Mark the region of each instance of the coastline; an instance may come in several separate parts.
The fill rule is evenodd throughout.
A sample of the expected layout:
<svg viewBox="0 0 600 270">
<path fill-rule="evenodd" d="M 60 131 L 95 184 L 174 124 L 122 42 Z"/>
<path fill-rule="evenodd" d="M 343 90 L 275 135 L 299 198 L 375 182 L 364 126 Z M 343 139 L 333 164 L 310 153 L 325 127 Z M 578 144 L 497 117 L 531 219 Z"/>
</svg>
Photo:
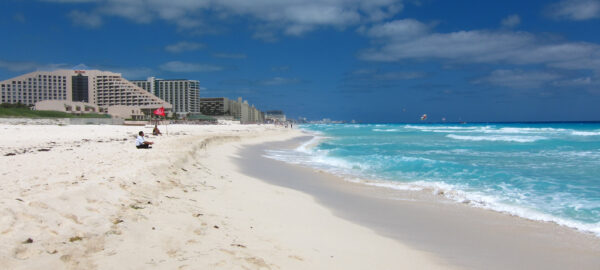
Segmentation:
<svg viewBox="0 0 600 270">
<path fill-rule="evenodd" d="M 325 172 L 262 157 L 262 153 L 267 149 L 291 149 L 308 141 L 309 137 L 276 144 L 248 147 L 243 150 L 237 162 L 245 173 L 264 180 L 270 183 L 302 191 L 313 196 L 320 203 L 331 209 L 336 215 L 373 229 L 383 235 L 392 238 L 416 248 L 438 255 L 452 264 L 467 268 L 480 269 L 596 269 L 600 263 L 600 239 L 592 235 L 552 223 L 529 220 L 507 214 L 465 205 L 425 191 L 402 191 L 350 182 Z M 273 175 L 288 174 L 289 178 L 279 179 Z M 261 169 L 255 169 L 259 163 L 263 164 Z M 257 160 L 253 165 L 248 160 Z"/>
<path fill-rule="evenodd" d="M 231 160 L 243 145 L 272 143 L 298 137 L 301 132 L 270 126 L 197 126 L 169 125 L 169 136 L 151 137 L 155 144 L 152 150 L 140 150 L 133 148 L 134 136 L 140 128 L 146 131 L 151 127 L 101 126 L 72 126 L 0 125 L 0 133 L 5 140 L 0 142 L 1 160 L 0 210 L 2 215 L 0 222 L 0 268 L 15 269 L 65 268 L 74 269 L 129 269 L 133 268 L 188 269 L 206 268 L 259 269 L 365 269 L 369 268 L 452 269 L 451 265 L 429 252 L 419 250 L 378 234 L 371 229 L 337 217 L 306 193 L 266 183 L 261 179 L 243 174 Z"/>
</svg>

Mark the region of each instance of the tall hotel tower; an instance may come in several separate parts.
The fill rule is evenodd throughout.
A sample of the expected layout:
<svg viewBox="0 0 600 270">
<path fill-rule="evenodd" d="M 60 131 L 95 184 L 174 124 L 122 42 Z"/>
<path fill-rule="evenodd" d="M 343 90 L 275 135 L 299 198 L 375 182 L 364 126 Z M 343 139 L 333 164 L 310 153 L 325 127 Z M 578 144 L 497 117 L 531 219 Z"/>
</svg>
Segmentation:
<svg viewBox="0 0 600 270">
<path fill-rule="evenodd" d="M 131 82 L 160 98 L 172 104 L 173 108 L 173 112 L 180 114 L 195 113 L 200 113 L 199 94 L 199 81 L 194 80 L 176 79 L 168 80 L 158 79 L 154 77 L 150 77 L 146 80 L 133 81 Z"/>
</svg>

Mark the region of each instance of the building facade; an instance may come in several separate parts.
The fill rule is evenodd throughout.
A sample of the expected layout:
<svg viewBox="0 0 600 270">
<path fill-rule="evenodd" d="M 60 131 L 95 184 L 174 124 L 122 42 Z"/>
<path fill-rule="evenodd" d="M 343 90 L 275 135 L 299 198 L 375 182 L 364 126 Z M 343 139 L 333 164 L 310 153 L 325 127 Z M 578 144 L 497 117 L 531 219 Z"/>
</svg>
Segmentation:
<svg viewBox="0 0 600 270">
<path fill-rule="evenodd" d="M 228 98 L 222 97 L 218 97 L 216 98 L 200 98 L 200 112 L 205 115 L 216 116 L 224 116 L 230 114 L 230 106 L 231 102 Z"/>
<path fill-rule="evenodd" d="M 223 97 L 218 97 L 216 98 L 200 98 L 200 110 L 202 114 L 213 116 L 228 116 L 235 120 L 239 120 L 242 124 L 251 123 L 263 123 L 265 114 L 257 109 L 253 105 L 249 105 L 247 101 L 243 101 L 240 96 L 237 100 L 233 100 Z"/>
<path fill-rule="evenodd" d="M 189 113 L 196 113 L 200 112 L 199 95 L 199 81 L 178 79 L 174 80 L 165 80 L 151 77 L 146 80 L 131 81 L 139 87 L 172 104 L 174 112 L 181 115 L 186 115 Z"/>
<path fill-rule="evenodd" d="M 96 70 L 57 70 L 49 72 L 41 71 L 33 72 L 0 82 L 1 103 L 21 103 L 33 106 L 38 102 L 48 100 L 60 100 L 70 102 L 79 102 L 88 103 L 106 109 L 112 106 L 119 106 L 147 112 L 160 107 L 170 110 L 173 106 L 125 79 L 118 73 Z M 126 118 L 129 116 L 124 114 L 118 116 Z"/>
<path fill-rule="evenodd" d="M 267 121 L 278 122 L 284 122 L 286 121 L 286 117 L 282 110 L 271 110 L 266 112 L 265 117 Z"/>
</svg>

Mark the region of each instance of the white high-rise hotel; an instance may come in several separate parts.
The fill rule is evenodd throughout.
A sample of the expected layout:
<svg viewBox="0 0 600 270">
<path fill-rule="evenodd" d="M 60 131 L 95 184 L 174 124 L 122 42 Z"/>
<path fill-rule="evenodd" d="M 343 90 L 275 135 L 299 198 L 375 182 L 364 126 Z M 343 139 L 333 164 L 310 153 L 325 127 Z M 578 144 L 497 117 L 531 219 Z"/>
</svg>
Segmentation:
<svg viewBox="0 0 600 270">
<path fill-rule="evenodd" d="M 146 80 L 138 80 L 130 81 L 133 83 L 149 92 L 173 105 L 173 112 L 181 114 L 194 113 L 200 113 L 199 94 L 199 81 L 195 80 L 175 79 L 166 80 L 150 77 Z"/>
<path fill-rule="evenodd" d="M 33 106 L 37 101 L 50 100 L 58 100 L 68 102 L 82 102 L 89 103 L 106 108 L 117 106 L 121 108 L 133 107 L 139 110 L 150 110 L 154 108 L 163 107 L 169 110 L 172 106 L 168 103 L 121 77 L 121 74 L 106 71 L 92 70 L 58 70 L 49 72 L 39 71 L 30 73 L 0 82 L 1 103 L 21 103 Z"/>
</svg>

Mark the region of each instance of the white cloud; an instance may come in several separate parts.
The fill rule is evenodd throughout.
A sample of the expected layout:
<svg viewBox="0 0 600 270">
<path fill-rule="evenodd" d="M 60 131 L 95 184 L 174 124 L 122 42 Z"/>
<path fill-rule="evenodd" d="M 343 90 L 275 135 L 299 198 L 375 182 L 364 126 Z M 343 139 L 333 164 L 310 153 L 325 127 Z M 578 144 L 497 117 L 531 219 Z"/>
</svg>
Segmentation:
<svg viewBox="0 0 600 270">
<path fill-rule="evenodd" d="M 76 10 L 74 10 L 70 12 L 68 16 L 72 19 L 73 23 L 77 25 L 81 25 L 90 28 L 96 28 L 102 25 L 102 18 L 98 14 L 92 13 L 88 13 Z"/>
<path fill-rule="evenodd" d="M 44 2 L 48 2 L 65 3 L 87 3 L 94 2 L 98 2 L 101 0 L 41 0 Z"/>
<path fill-rule="evenodd" d="M 501 25 L 504 27 L 509 28 L 513 28 L 517 26 L 521 23 L 521 19 L 519 15 L 515 14 L 514 14 L 505 18 L 501 21 Z"/>
<path fill-rule="evenodd" d="M 451 62 L 468 63 L 499 63 L 521 65 L 532 65 L 541 64 L 550 67 L 579 70 L 580 69 L 592 70 L 600 72 L 600 46 L 597 44 L 581 42 L 549 41 L 526 32 L 514 32 L 502 31 L 498 32 L 477 30 L 443 33 L 412 31 L 414 35 L 411 39 L 398 39 L 395 31 L 380 31 L 386 25 L 376 25 L 364 32 L 368 35 L 374 37 L 377 42 L 375 47 L 365 50 L 358 55 L 361 59 L 373 61 L 399 61 L 409 59 L 439 59 Z M 373 32 L 378 35 L 369 34 Z"/>
<path fill-rule="evenodd" d="M 213 57 L 219 58 L 236 59 L 243 59 L 247 58 L 246 54 L 242 54 L 224 53 L 215 53 L 214 52 Z"/>
<path fill-rule="evenodd" d="M 60 68 L 65 68 L 69 65 L 65 64 L 42 64 L 34 62 L 20 61 L 8 61 L 0 60 L 0 69 L 2 69 L 14 72 L 30 72 L 38 70 L 52 70 Z"/>
<path fill-rule="evenodd" d="M 161 65 L 160 68 L 165 71 L 177 73 L 198 72 L 207 72 L 220 71 L 224 69 L 223 67 L 209 64 L 190 63 L 178 61 L 171 61 Z"/>
<path fill-rule="evenodd" d="M 24 23 L 26 22 L 26 18 L 25 18 L 24 14 L 19 12 L 20 13 L 16 13 L 13 15 L 13 19 L 18 22 L 20 23 Z"/>
<path fill-rule="evenodd" d="M 560 78 L 562 76 L 555 74 L 546 72 L 538 71 L 509 70 L 495 70 L 488 76 L 475 81 L 473 83 L 487 83 L 495 85 L 513 88 L 524 89 L 539 88 L 548 83 Z"/>
<path fill-rule="evenodd" d="M 257 81 L 256 85 L 271 86 L 282 85 L 293 84 L 297 84 L 302 82 L 303 81 L 297 78 L 287 78 L 279 77 L 275 77 L 273 78 Z"/>
<path fill-rule="evenodd" d="M 210 0 L 105 0 L 90 1 L 80 0 L 55 0 L 51 2 L 65 3 L 72 2 L 97 2 L 90 11 L 99 16 L 117 16 L 126 18 L 139 23 L 147 23 L 157 19 L 161 19 L 173 23 L 182 28 L 189 28 L 205 27 L 205 20 L 212 15 L 217 19 L 225 19 L 234 16 L 246 16 L 256 21 L 252 24 L 260 25 L 291 35 L 300 35 L 321 27 L 331 27 L 340 28 L 373 22 L 379 22 L 392 17 L 400 12 L 403 8 L 402 0 L 252 0 L 222 0 L 218 1 Z M 259 32 L 256 37 L 261 38 L 270 37 L 264 32 Z"/>
<path fill-rule="evenodd" d="M 554 87 L 555 86 L 562 87 L 589 87 L 594 86 L 596 87 L 600 85 L 600 80 L 599 82 L 598 78 L 594 78 L 587 76 L 589 77 L 582 77 L 564 80 L 561 80 L 553 82 Z"/>
<path fill-rule="evenodd" d="M 370 37 L 377 38 L 405 39 L 413 38 L 413 37 L 422 35 L 428 32 L 430 27 L 416 20 L 412 19 L 405 19 L 401 20 L 397 20 L 374 26 L 365 33 Z"/>
<path fill-rule="evenodd" d="M 576 20 L 576 21 L 593 19 L 600 18 L 600 0 L 563 0 L 559 2 L 548 6 L 546 10 L 548 15 L 557 19 L 561 19 Z"/>
<path fill-rule="evenodd" d="M 169 45 L 165 47 L 166 52 L 176 53 L 180 53 L 188 51 L 195 51 L 201 49 L 205 47 L 204 44 L 193 42 L 189 42 L 183 41 L 175 44 Z"/>
<path fill-rule="evenodd" d="M 369 80 L 386 81 L 403 80 L 407 80 L 421 78 L 426 76 L 426 74 L 422 72 L 412 71 L 387 71 L 383 72 L 379 70 L 375 69 L 359 69 L 352 72 L 350 77 L 347 77 L 352 80 Z"/>
<path fill-rule="evenodd" d="M 144 79 L 153 75 L 154 71 L 150 68 L 142 67 L 132 67 L 134 68 L 128 67 L 118 67 L 116 68 L 106 68 L 106 70 L 109 70 L 113 72 L 121 73 L 123 77 L 129 80 L 142 79 Z"/>
</svg>

